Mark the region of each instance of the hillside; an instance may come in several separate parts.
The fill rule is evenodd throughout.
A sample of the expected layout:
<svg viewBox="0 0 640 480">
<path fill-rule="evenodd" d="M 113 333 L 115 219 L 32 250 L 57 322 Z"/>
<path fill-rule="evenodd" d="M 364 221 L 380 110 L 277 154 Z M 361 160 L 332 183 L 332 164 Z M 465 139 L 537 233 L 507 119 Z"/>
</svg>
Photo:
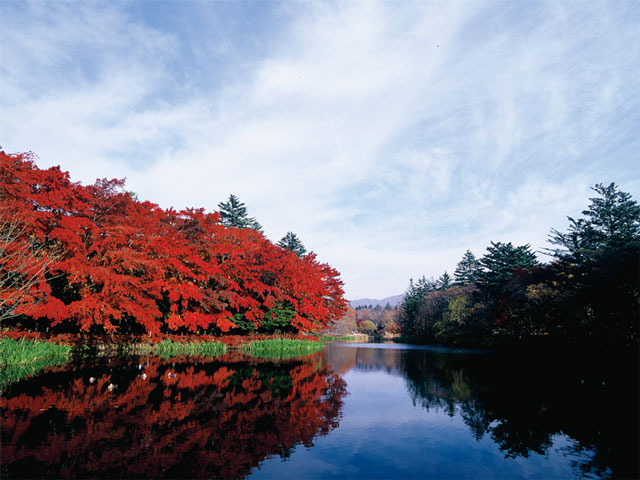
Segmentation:
<svg viewBox="0 0 640 480">
<path fill-rule="evenodd" d="M 365 298 L 353 300 L 348 303 L 352 308 L 356 308 L 362 306 L 366 306 L 370 305 L 374 307 L 378 305 L 384 307 L 388 303 L 393 307 L 400 305 L 405 294 L 400 294 L 393 296 L 387 297 L 380 300 L 376 299 Z"/>
</svg>

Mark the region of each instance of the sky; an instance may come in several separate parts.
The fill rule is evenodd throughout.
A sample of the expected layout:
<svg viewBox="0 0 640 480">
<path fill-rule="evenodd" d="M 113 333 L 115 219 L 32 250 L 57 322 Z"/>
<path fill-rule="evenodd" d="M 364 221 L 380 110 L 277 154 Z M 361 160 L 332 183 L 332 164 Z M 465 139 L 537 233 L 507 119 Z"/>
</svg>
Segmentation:
<svg viewBox="0 0 640 480">
<path fill-rule="evenodd" d="M 543 252 L 551 227 L 566 231 L 569 216 L 578 216 L 589 203 L 593 184 L 614 182 L 640 200 L 640 1 L 345 1 L 142 1 L 90 2 L 1 0 L 0 11 L 0 144 L 6 152 L 34 151 L 40 168 L 58 165 L 85 185 L 99 178 L 127 178 L 127 189 L 166 208 L 202 207 L 211 212 L 232 193 L 238 196 L 274 243 L 292 230 L 309 250 L 341 272 L 347 299 L 382 298 L 404 292 L 411 278 L 440 276 L 445 270 L 451 274 L 467 248 L 480 258 L 491 241 L 511 242 Z"/>
</svg>

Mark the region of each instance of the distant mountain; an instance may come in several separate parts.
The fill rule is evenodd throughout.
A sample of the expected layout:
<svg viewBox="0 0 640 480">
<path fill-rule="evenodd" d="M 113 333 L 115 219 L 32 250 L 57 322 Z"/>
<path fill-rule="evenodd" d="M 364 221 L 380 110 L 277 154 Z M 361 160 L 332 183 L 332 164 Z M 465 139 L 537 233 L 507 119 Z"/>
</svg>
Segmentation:
<svg viewBox="0 0 640 480">
<path fill-rule="evenodd" d="M 392 308 L 401 304 L 405 294 L 401 294 L 381 299 L 381 300 L 365 298 L 353 300 L 348 303 L 352 308 L 356 308 L 360 306 L 367 306 L 371 305 L 374 307 L 378 305 L 384 308 L 388 302 Z"/>
</svg>

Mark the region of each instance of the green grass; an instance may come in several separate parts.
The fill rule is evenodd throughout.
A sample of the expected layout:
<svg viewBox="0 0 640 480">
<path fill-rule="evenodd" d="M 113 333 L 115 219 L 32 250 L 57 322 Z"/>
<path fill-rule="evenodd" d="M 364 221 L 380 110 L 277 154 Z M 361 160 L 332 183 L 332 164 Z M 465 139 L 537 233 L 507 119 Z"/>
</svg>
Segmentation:
<svg viewBox="0 0 640 480">
<path fill-rule="evenodd" d="M 224 343 L 212 341 L 210 342 L 184 343 L 167 340 L 158 343 L 153 346 L 153 353 L 163 358 L 167 358 L 184 355 L 191 356 L 218 356 L 224 354 L 227 348 Z"/>
<path fill-rule="evenodd" d="M 28 341 L 23 338 L 19 340 L 15 340 L 10 338 L 0 338 L 0 387 L 15 382 L 25 377 L 30 376 L 48 367 L 67 363 L 71 357 L 72 346 L 67 345 L 62 345 L 39 341 Z"/>
<path fill-rule="evenodd" d="M 255 341 L 242 347 L 242 351 L 252 356 L 260 358 L 279 359 L 284 359 L 304 356 L 320 350 L 324 348 L 323 342 L 294 339 L 270 339 Z"/>
</svg>

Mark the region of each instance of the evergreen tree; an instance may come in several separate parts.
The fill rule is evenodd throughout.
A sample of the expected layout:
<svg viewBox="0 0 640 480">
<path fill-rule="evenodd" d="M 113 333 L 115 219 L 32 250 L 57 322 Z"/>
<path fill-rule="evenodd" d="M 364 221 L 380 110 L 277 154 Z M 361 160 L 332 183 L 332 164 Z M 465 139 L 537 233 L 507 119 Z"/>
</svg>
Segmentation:
<svg viewBox="0 0 640 480">
<path fill-rule="evenodd" d="M 561 290 L 569 294 L 573 312 L 579 306 L 577 318 L 571 325 L 564 319 L 565 328 L 569 336 L 596 339 L 612 348 L 630 347 L 637 350 L 639 341 L 640 311 L 640 240 L 640 207 L 636 201 L 632 200 L 630 194 L 619 191 L 617 185 L 611 183 L 608 187 L 598 183 L 592 189 L 599 194 L 583 212 L 584 218 L 576 219 L 569 217 L 569 231 L 564 234 L 552 228 L 549 242 L 560 247 L 550 251 L 559 261 L 554 265 Z"/>
<path fill-rule="evenodd" d="M 498 289 L 504 286 L 511 278 L 515 270 L 520 269 L 527 271 L 538 265 L 535 254 L 530 249 L 530 244 L 516 247 L 511 243 L 491 242 L 491 246 L 487 248 L 487 252 L 479 262 L 483 268 L 478 275 L 478 283 L 481 287 L 491 290 Z"/>
<path fill-rule="evenodd" d="M 414 335 L 416 331 L 415 321 L 419 310 L 426 295 L 431 292 L 435 291 L 437 287 L 436 283 L 431 280 L 427 280 L 424 276 L 415 283 L 412 278 L 404 297 L 401 305 L 400 322 L 403 335 Z"/>
<path fill-rule="evenodd" d="M 304 246 L 300 240 L 297 235 L 292 232 L 287 232 L 287 234 L 276 244 L 284 249 L 291 251 L 300 257 L 302 257 L 306 254 L 306 250 Z"/>
<path fill-rule="evenodd" d="M 632 199 L 629 193 L 619 191 L 615 182 L 606 187 L 599 183 L 591 188 L 601 196 L 591 199 L 591 205 L 581 213 L 587 218 L 576 219 L 568 217 L 570 224 L 568 233 L 561 233 L 555 229 L 551 230 L 549 242 L 561 248 L 550 250 L 556 258 L 568 260 L 572 263 L 582 264 L 604 250 L 620 248 L 640 240 L 640 205 Z"/>
<path fill-rule="evenodd" d="M 445 271 L 443 275 L 439 278 L 437 282 L 439 290 L 440 289 L 444 289 L 449 288 L 452 284 L 450 275 Z"/>
<path fill-rule="evenodd" d="M 261 224 L 254 217 L 248 217 L 246 206 L 235 195 L 231 194 L 227 202 L 222 202 L 218 204 L 219 212 L 222 224 L 227 227 L 246 228 L 253 229 L 261 233 L 263 233 Z"/>
<path fill-rule="evenodd" d="M 481 270 L 481 266 L 479 262 L 471 251 L 467 249 L 462 259 L 458 264 L 454 273 L 455 282 L 459 284 L 468 284 L 475 283 Z"/>
</svg>

